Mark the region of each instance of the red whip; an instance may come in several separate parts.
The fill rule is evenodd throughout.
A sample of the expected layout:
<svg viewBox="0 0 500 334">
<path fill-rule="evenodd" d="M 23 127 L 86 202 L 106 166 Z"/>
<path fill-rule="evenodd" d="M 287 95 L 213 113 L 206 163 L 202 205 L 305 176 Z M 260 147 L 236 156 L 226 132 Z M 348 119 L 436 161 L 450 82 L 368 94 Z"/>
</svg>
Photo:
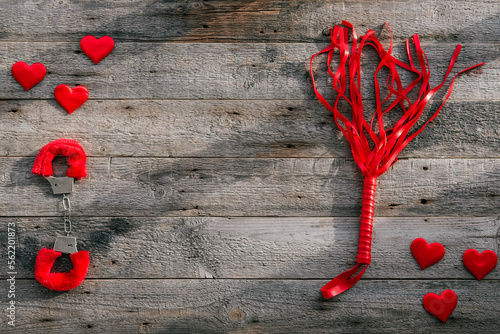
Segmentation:
<svg viewBox="0 0 500 334">
<path fill-rule="evenodd" d="M 325 298 L 333 297 L 349 289 L 360 280 L 371 261 L 371 246 L 376 184 L 378 177 L 389 169 L 397 160 L 397 156 L 405 146 L 423 130 L 427 124 L 436 117 L 451 94 L 455 79 L 460 74 L 485 63 L 477 64 L 458 73 L 452 80 L 448 91 L 441 105 L 421 127 L 411 134 L 410 130 L 420 118 L 428 101 L 443 86 L 453 67 L 461 49 L 461 45 L 457 45 L 442 83 L 431 89 L 429 84 L 430 72 L 427 57 L 421 48 L 417 34 L 413 36 L 412 41 L 415 47 L 419 69 L 415 66 L 410 49 L 410 43 L 406 39 L 406 49 L 409 60 L 409 65 L 391 56 L 393 46 L 392 33 L 389 49 L 385 50 L 371 29 L 358 39 L 352 24 L 346 21 L 341 21 L 346 28 L 336 25 L 330 32 L 331 44 L 311 57 L 310 68 L 315 94 L 325 107 L 333 113 L 335 122 L 349 142 L 354 159 L 364 175 L 364 182 L 357 263 L 355 267 L 339 275 L 324 286 L 321 290 Z M 381 58 L 375 72 L 374 79 L 376 98 L 376 109 L 369 123 L 365 120 L 361 90 L 361 53 L 365 45 L 373 47 Z M 327 52 L 327 70 L 333 81 L 333 88 L 337 93 L 333 106 L 318 92 L 314 78 L 312 65 L 315 56 Z M 403 115 L 392 128 L 385 130 L 383 116 L 394 109 L 399 105 Z M 390 71 L 387 80 L 388 96 L 381 100 L 378 73 L 384 66 Z M 407 86 L 403 87 L 396 65 L 419 76 Z M 351 120 L 340 113 L 337 107 L 341 98 L 351 105 Z M 335 73 L 330 67 L 334 53 L 338 48 L 339 54 L 339 64 Z M 418 98 L 412 102 L 407 96 L 420 83 Z M 348 44 L 348 29 L 352 30 L 351 51 Z M 383 103 L 389 104 L 384 110 Z M 347 82 L 349 90 L 346 94 Z M 378 127 L 373 127 L 376 121 Z"/>
</svg>

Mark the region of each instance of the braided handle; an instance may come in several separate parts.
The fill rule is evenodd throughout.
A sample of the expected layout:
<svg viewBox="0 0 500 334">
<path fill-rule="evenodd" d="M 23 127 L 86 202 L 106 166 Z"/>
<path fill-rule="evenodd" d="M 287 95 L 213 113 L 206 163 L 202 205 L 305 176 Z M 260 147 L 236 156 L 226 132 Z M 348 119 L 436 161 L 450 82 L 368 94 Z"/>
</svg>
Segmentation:
<svg viewBox="0 0 500 334">
<path fill-rule="evenodd" d="M 375 196 L 377 181 L 376 177 L 365 177 L 364 182 L 361 216 L 360 224 L 359 243 L 358 249 L 357 262 L 361 264 L 370 264 L 371 260 L 371 253 L 372 235 L 373 223 L 375 200 Z"/>
</svg>

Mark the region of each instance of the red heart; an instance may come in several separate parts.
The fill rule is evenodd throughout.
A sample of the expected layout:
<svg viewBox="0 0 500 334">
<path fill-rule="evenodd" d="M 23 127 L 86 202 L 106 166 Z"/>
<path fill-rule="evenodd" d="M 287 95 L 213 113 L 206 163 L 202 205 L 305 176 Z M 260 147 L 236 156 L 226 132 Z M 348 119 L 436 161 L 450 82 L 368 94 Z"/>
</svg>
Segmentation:
<svg viewBox="0 0 500 334">
<path fill-rule="evenodd" d="M 494 251 L 490 250 L 486 250 L 481 253 L 474 249 L 469 249 L 464 252 L 463 257 L 463 261 L 468 270 L 472 272 L 476 277 L 479 281 L 495 268 L 498 260 L 497 255 Z"/>
<path fill-rule="evenodd" d="M 111 37 L 107 36 L 103 36 L 97 40 L 94 36 L 89 35 L 82 38 L 80 44 L 82 50 L 96 65 L 104 58 L 111 53 L 114 48 L 114 41 Z"/>
<path fill-rule="evenodd" d="M 419 264 L 422 270 L 438 262 L 443 258 L 445 254 L 445 250 L 441 243 L 433 243 L 429 245 L 425 239 L 421 238 L 416 238 L 411 244 L 411 251 L 413 255 Z"/>
<path fill-rule="evenodd" d="M 83 86 L 77 86 L 72 89 L 68 85 L 61 84 L 55 88 L 54 94 L 57 102 L 70 114 L 75 110 L 81 106 L 88 98 L 89 94 L 87 88 Z"/>
<path fill-rule="evenodd" d="M 451 314 L 455 308 L 457 304 L 457 297 L 454 291 L 450 290 L 444 290 L 439 297 L 436 293 L 429 293 L 424 296 L 423 301 L 423 305 L 426 310 L 431 314 L 439 319 L 443 322 L 446 322 L 448 318 Z"/>
<path fill-rule="evenodd" d="M 11 71 L 13 76 L 16 80 L 27 92 L 30 89 L 38 83 L 45 77 L 46 73 L 46 68 L 43 64 L 39 63 L 35 63 L 30 66 L 24 62 L 20 61 L 15 63 L 12 67 Z"/>
</svg>

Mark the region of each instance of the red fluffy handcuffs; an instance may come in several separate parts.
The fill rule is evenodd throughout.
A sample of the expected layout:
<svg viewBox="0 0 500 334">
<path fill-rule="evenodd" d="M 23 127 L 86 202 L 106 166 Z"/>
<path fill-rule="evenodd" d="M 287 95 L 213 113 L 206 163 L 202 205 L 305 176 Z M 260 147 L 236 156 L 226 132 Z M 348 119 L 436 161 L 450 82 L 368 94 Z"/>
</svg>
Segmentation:
<svg viewBox="0 0 500 334">
<path fill-rule="evenodd" d="M 71 228 L 71 221 L 69 216 L 70 208 L 70 202 L 66 194 L 71 193 L 73 186 L 73 179 L 80 179 L 87 176 L 86 169 L 86 155 L 83 149 L 77 141 L 69 139 L 59 139 L 49 143 L 43 147 L 37 156 L 31 173 L 44 176 L 50 181 L 54 194 L 63 194 L 63 207 L 65 211 L 64 221 L 66 236 L 57 236 L 55 244 L 53 249 L 44 248 L 39 251 L 36 258 L 35 269 L 35 276 L 36 280 L 49 289 L 57 291 L 65 291 L 73 289 L 82 283 L 86 276 L 89 264 L 89 251 L 77 251 L 76 246 L 76 238 L 70 236 Z M 56 259 L 62 255 L 62 253 L 69 253 L 74 268 L 68 272 L 55 273 L 51 271 Z M 52 162 L 54 158 L 59 155 L 66 156 L 69 167 L 66 173 L 67 177 L 53 177 Z"/>
</svg>

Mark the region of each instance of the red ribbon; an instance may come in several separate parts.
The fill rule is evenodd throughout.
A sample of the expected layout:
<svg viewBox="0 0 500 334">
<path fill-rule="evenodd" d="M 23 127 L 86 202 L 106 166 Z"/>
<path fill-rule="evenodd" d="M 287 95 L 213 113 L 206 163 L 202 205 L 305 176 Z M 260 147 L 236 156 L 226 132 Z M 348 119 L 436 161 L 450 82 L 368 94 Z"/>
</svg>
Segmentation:
<svg viewBox="0 0 500 334">
<path fill-rule="evenodd" d="M 406 49 L 409 60 L 409 65 L 391 56 L 393 45 L 392 33 L 387 25 L 391 36 L 390 48 L 386 51 L 371 29 L 366 34 L 358 38 L 352 24 L 346 21 L 341 21 L 346 28 L 336 25 L 330 32 L 331 44 L 311 57 L 310 70 L 315 94 L 324 106 L 333 113 L 335 123 L 349 142 L 354 159 L 365 177 L 363 195 L 360 235 L 357 262 L 355 267 L 341 274 L 324 286 L 321 291 L 326 299 L 339 294 L 356 284 L 363 275 L 371 260 L 371 242 L 376 178 L 389 169 L 397 160 L 397 156 L 406 145 L 414 138 L 436 117 L 451 94 L 456 77 L 464 72 L 484 64 L 478 64 L 461 71 L 455 75 L 443 102 L 430 118 L 417 130 L 409 135 L 410 130 L 420 118 L 428 101 L 445 83 L 455 63 L 462 45 L 457 45 L 442 83 L 430 89 L 430 70 L 426 55 L 421 48 L 418 35 L 414 35 L 412 39 L 418 60 L 418 66 L 415 65 L 410 49 L 410 43 L 406 39 Z M 365 45 L 373 47 L 381 58 L 375 72 L 374 79 L 376 98 L 376 108 L 369 125 L 364 116 L 363 104 L 360 86 L 361 69 L 360 64 L 361 54 Z M 314 58 L 323 53 L 327 53 L 327 72 L 331 76 L 333 89 L 338 93 L 332 107 L 317 89 L 312 67 Z M 403 115 L 392 128 L 385 130 L 383 116 L 399 105 Z M 382 101 L 378 73 L 385 66 L 390 72 L 386 82 L 389 93 Z M 402 85 L 396 66 L 417 74 L 417 78 L 406 87 Z M 351 105 L 351 120 L 340 113 L 337 107 L 341 98 Z M 339 51 L 339 63 L 336 72 L 332 71 L 330 66 L 336 49 Z M 418 98 L 412 102 L 407 96 L 420 83 Z M 352 30 L 351 50 L 349 50 L 348 39 L 349 28 Z M 355 273 L 364 265 L 359 274 Z M 374 130 L 375 120 L 378 126 Z M 385 109 L 382 104 L 389 104 Z M 347 83 L 349 90 L 346 96 Z"/>
</svg>

